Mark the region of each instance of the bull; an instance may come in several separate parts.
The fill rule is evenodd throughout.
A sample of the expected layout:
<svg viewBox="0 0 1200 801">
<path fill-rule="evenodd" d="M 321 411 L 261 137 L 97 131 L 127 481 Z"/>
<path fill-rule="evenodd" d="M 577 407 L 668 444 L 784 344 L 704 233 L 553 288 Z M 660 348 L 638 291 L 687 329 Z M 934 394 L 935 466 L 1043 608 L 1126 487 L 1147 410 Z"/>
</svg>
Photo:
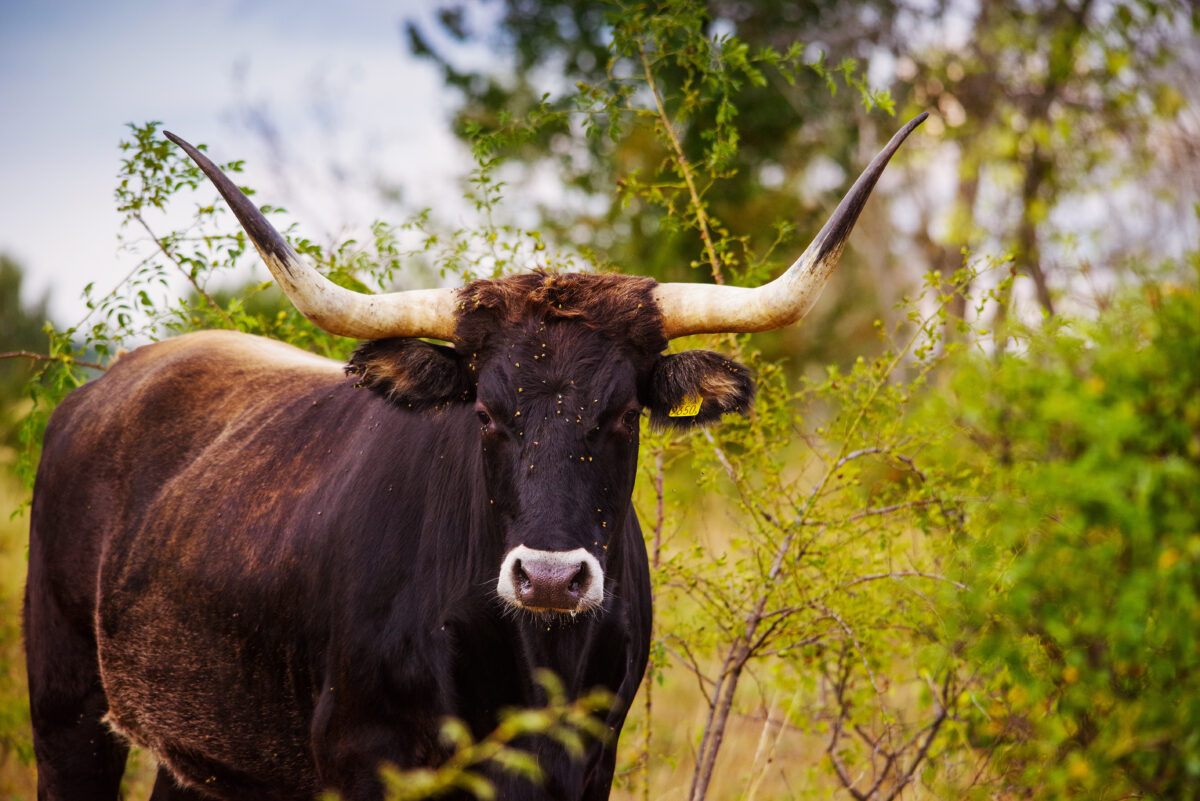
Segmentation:
<svg viewBox="0 0 1200 801">
<path fill-rule="evenodd" d="M 790 325 L 804 315 L 827 279 L 879 174 L 924 114 L 903 128 L 865 170 L 801 258 L 779 278 L 758 288 L 658 283 L 640 276 L 536 272 L 449 288 L 366 296 L 336 286 L 300 259 L 257 209 L 201 152 L 169 133 L 217 186 L 287 296 L 310 321 L 328 332 L 363 340 L 345 366 L 274 341 L 233 332 L 198 332 L 138 348 L 62 402 L 48 424 L 33 499 L 24 622 L 39 800 L 116 800 L 130 742 L 147 749 L 160 763 L 152 799 L 310 799 L 327 788 L 352 801 L 381 799 L 380 765 L 435 766 L 447 757 L 439 727 L 452 715 L 480 738 L 495 726 L 501 709 L 540 704 L 539 670 L 556 673 L 570 698 L 603 687 L 615 700 L 601 718 L 613 737 L 592 742 L 578 759 L 549 738 L 527 742 L 543 771 L 542 782 L 494 772 L 497 797 L 511 799 L 605 799 L 611 790 L 618 735 L 647 665 L 652 613 L 647 554 L 631 502 L 642 414 L 659 424 L 694 427 L 749 409 L 755 388 L 746 368 L 708 350 L 663 354 L 670 339 L 703 332 L 755 332 Z"/>
</svg>

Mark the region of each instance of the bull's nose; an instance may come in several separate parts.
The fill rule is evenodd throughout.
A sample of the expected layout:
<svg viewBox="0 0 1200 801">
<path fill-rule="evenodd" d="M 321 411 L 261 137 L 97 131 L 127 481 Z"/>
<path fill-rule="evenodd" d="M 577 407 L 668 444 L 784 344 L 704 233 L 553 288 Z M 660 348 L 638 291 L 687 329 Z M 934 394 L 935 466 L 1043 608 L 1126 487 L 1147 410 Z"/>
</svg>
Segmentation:
<svg viewBox="0 0 1200 801">
<path fill-rule="evenodd" d="M 603 600 L 603 572 L 596 558 L 582 548 L 566 551 L 547 551 L 532 549 L 522 545 L 509 552 L 502 566 L 497 586 L 498 594 L 510 604 L 539 611 L 580 612 L 598 605 Z"/>
<path fill-rule="evenodd" d="M 513 561 L 513 582 L 518 600 L 525 606 L 544 609 L 565 610 L 575 610 L 590 587 L 591 575 L 587 562 L 569 562 L 531 558 Z"/>
</svg>

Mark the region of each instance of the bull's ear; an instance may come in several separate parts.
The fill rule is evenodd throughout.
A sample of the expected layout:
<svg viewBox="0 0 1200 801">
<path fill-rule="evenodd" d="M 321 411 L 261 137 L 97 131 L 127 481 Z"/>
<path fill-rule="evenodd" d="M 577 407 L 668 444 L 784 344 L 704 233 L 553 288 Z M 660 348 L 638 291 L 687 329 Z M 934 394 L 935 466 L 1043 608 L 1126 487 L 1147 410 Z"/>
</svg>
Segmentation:
<svg viewBox="0 0 1200 801">
<path fill-rule="evenodd" d="M 346 373 L 358 377 L 356 385 L 368 388 L 400 406 L 421 409 L 433 407 L 449 402 L 471 400 L 474 395 L 474 385 L 465 374 L 462 358 L 451 348 L 411 338 L 393 338 L 363 342 L 354 352 L 345 368 Z"/>
<path fill-rule="evenodd" d="M 746 413 L 752 404 L 755 392 L 755 384 L 752 376 L 747 368 L 714 352 L 694 350 L 661 357 L 653 370 L 647 402 L 653 424 L 660 426 L 669 425 L 682 428 L 705 424 L 716 420 L 726 413 Z"/>
</svg>

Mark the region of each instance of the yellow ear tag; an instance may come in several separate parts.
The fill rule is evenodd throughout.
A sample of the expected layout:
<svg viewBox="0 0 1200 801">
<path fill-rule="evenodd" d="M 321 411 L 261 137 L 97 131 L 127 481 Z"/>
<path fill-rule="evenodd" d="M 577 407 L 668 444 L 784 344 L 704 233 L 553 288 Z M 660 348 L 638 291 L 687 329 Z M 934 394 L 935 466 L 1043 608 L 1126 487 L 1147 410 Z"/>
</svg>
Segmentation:
<svg viewBox="0 0 1200 801">
<path fill-rule="evenodd" d="M 697 415 L 701 408 L 702 404 L 702 397 L 685 397 L 677 406 L 669 411 L 668 417 L 693 417 Z"/>
</svg>

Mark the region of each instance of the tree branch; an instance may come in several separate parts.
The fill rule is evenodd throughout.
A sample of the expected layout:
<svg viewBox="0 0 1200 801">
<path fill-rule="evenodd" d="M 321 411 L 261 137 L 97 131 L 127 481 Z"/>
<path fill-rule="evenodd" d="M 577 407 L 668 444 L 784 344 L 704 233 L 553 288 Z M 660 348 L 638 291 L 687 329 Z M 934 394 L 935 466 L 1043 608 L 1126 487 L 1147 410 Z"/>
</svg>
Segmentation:
<svg viewBox="0 0 1200 801">
<path fill-rule="evenodd" d="M 642 63 L 647 84 L 654 98 L 658 116 L 674 152 L 674 158 L 687 187 L 690 199 L 715 282 L 720 285 L 725 283 L 710 231 L 709 220 L 699 193 L 696 188 L 690 164 L 683 150 L 681 142 L 675 132 L 667 113 L 644 48 L 639 48 L 639 56 Z"/>
<path fill-rule="evenodd" d="M 917 577 L 929 578 L 949 583 L 961 590 L 966 590 L 966 585 L 937 574 L 918 571 L 897 571 L 887 573 L 873 574 L 861 576 L 841 585 L 837 589 L 844 589 L 864 582 L 888 578 Z"/>
<path fill-rule="evenodd" d="M 236 329 L 236 326 L 228 315 L 201 286 L 189 270 L 185 268 L 176 255 L 170 252 L 160 238 L 156 236 L 139 212 L 133 211 L 131 215 L 142 227 L 153 240 L 160 251 L 187 279 L 199 295 L 204 298 L 213 309 L 231 329 Z"/>
</svg>

